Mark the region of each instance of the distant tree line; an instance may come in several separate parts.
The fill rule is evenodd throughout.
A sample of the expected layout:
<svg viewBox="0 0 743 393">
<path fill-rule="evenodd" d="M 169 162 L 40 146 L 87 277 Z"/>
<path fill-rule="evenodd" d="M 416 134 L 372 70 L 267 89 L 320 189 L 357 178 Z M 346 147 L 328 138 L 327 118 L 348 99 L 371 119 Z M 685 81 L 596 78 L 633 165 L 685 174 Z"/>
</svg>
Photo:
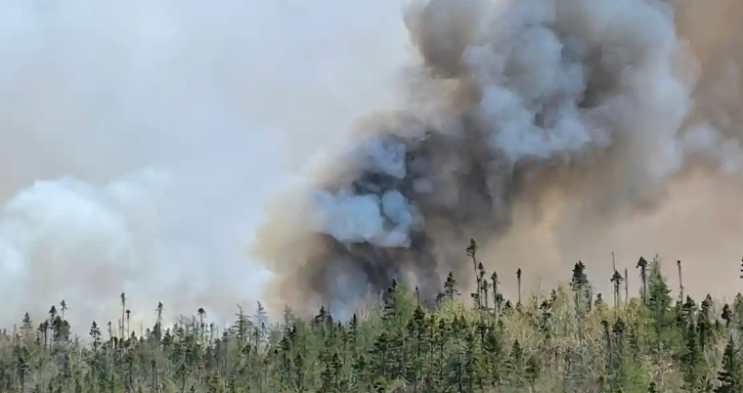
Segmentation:
<svg viewBox="0 0 743 393">
<path fill-rule="evenodd" d="M 496 392 L 626 392 L 743 392 L 743 358 L 740 339 L 743 328 L 743 297 L 739 294 L 732 304 L 718 308 L 709 295 L 699 302 L 684 294 L 681 284 L 679 298 L 673 299 L 657 257 L 650 262 L 641 257 L 637 265 L 643 288 L 637 296 L 630 296 L 626 283 L 628 272 L 614 271 L 609 279 L 614 288 L 610 302 L 593 291 L 585 263 L 577 262 L 568 285 L 555 288 L 546 296 L 530 295 L 522 299 L 520 269 L 515 273 L 519 291 L 515 302 L 504 297 L 499 289 L 499 274 L 487 272 L 477 258 L 477 245 L 473 240 L 466 250 L 476 277 L 475 292 L 463 297 L 456 279 L 450 272 L 433 309 L 420 306 L 417 290 L 394 282 L 382 297 L 381 305 L 355 315 L 346 322 L 337 321 L 322 307 L 313 319 L 304 321 L 287 308 L 280 323 L 269 323 L 261 303 L 253 316 L 239 309 L 233 327 L 218 334 L 203 308 L 171 328 L 163 328 L 163 304 L 156 305 L 157 322 L 138 336 L 130 327 L 125 293 L 121 295 L 121 319 L 117 325 L 92 322 L 87 341 L 73 336 L 65 314 L 67 303 L 52 306 L 45 321 L 32 321 L 27 313 L 16 329 L 0 334 L 0 393 L 261 393 L 300 392 L 333 393 L 348 392 L 473 393 Z M 682 262 L 677 262 L 680 278 Z"/>
</svg>

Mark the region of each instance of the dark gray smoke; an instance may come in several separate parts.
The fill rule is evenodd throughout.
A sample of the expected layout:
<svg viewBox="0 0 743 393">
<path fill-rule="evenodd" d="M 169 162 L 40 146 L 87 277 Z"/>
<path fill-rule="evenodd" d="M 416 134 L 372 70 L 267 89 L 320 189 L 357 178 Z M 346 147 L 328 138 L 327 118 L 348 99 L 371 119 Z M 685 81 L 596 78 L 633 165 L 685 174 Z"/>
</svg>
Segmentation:
<svg viewBox="0 0 743 393">
<path fill-rule="evenodd" d="M 673 5 L 654 0 L 432 0 L 414 3 L 405 11 L 405 23 L 419 57 L 410 78 L 410 103 L 397 113 L 370 117 L 356 127 L 348 148 L 333 158 L 308 185 L 274 201 L 254 247 L 254 256 L 277 275 L 274 287 L 283 303 L 348 305 L 367 294 L 378 294 L 395 278 L 419 286 L 424 298 L 433 299 L 441 287 L 441 276 L 449 271 L 468 272 L 472 266 L 463 256 L 469 237 L 475 237 L 486 247 L 514 231 L 516 209 L 528 210 L 533 224 L 556 220 L 581 233 L 640 211 L 654 210 L 669 184 L 700 165 L 733 173 L 739 171 L 743 158 L 738 139 L 719 131 L 703 117 L 690 120 L 697 72 L 693 54 L 678 35 Z M 571 205 L 570 219 L 556 218 L 558 206 Z M 547 231 L 558 231 L 552 223 Z"/>
</svg>

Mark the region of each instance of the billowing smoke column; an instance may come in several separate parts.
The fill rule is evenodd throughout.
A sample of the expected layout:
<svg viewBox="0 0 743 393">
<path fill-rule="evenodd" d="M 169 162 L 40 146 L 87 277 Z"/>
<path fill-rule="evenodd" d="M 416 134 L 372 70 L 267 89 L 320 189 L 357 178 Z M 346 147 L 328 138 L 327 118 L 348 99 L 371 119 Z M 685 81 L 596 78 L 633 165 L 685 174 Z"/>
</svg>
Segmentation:
<svg viewBox="0 0 743 393">
<path fill-rule="evenodd" d="M 515 204 L 538 210 L 544 206 L 543 194 L 558 189 L 563 198 L 583 201 L 581 215 L 588 220 L 598 216 L 607 219 L 650 206 L 661 195 L 664 185 L 700 162 L 737 172 L 743 156 L 736 140 L 723 136 L 703 122 L 687 122 L 695 76 L 692 58 L 677 34 L 672 5 L 653 0 L 432 0 L 411 5 L 405 13 L 405 22 L 421 60 L 411 77 L 410 103 L 398 113 L 372 116 L 358 126 L 348 148 L 331 160 L 309 186 L 276 201 L 257 237 L 253 255 L 278 275 L 274 284 L 283 302 L 306 305 L 310 302 L 349 304 L 365 294 L 378 294 L 394 279 L 413 278 L 425 298 L 432 299 L 440 289 L 440 276 L 450 270 L 467 271 L 472 269 L 462 254 L 470 236 L 493 243 L 510 229 Z"/>
</svg>

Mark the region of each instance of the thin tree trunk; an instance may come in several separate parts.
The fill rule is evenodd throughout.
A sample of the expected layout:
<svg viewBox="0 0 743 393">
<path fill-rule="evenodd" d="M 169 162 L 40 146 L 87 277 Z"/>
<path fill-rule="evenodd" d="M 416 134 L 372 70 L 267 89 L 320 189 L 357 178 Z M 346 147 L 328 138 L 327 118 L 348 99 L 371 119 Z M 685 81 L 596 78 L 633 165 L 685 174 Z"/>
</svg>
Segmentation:
<svg viewBox="0 0 743 393">
<path fill-rule="evenodd" d="M 628 281 L 628 269 L 625 268 L 624 272 L 625 286 L 625 302 L 629 302 L 629 298 Z"/>
</svg>

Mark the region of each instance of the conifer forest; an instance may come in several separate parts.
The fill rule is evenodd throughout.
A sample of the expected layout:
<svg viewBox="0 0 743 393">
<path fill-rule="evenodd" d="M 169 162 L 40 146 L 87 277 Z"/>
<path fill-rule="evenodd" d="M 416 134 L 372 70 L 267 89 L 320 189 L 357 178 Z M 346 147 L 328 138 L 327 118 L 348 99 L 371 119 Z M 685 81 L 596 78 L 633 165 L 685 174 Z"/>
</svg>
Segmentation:
<svg viewBox="0 0 743 393">
<path fill-rule="evenodd" d="M 221 333 L 208 320 L 207 311 L 195 305 L 194 315 L 166 329 L 160 321 L 140 334 L 130 330 L 125 294 L 121 294 L 121 321 L 91 323 L 88 337 L 75 337 L 64 315 L 68 305 L 63 301 L 51 307 L 46 321 L 31 320 L 28 314 L 14 329 L 5 329 L 0 337 L 0 393 L 259 393 L 304 392 L 330 393 L 351 392 L 470 393 L 501 392 L 743 392 L 743 361 L 740 338 L 743 327 L 743 296 L 738 295 L 732 304 L 717 304 L 710 298 L 673 297 L 660 269 L 660 259 L 639 259 L 636 272 L 643 284 L 639 294 L 630 294 L 625 285 L 628 272 L 613 272 L 614 292 L 609 296 L 593 293 L 586 264 L 576 262 L 569 285 L 552 290 L 542 297 L 519 293 L 517 299 L 504 299 L 498 288 L 502 272 L 488 272 L 477 262 L 475 241 L 466 249 L 478 277 L 474 294 L 460 294 L 461 283 L 450 273 L 433 308 L 420 305 L 416 289 L 394 282 L 383 296 L 380 306 L 355 314 L 347 321 L 339 322 L 322 307 L 310 321 L 299 318 L 287 309 L 280 323 L 269 322 L 260 303 L 255 313 L 239 309 L 232 327 Z M 520 269 L 512 279 L 521 281 Z M 159 315 L 166 305 L 157 304 Z"/>
</svg>

